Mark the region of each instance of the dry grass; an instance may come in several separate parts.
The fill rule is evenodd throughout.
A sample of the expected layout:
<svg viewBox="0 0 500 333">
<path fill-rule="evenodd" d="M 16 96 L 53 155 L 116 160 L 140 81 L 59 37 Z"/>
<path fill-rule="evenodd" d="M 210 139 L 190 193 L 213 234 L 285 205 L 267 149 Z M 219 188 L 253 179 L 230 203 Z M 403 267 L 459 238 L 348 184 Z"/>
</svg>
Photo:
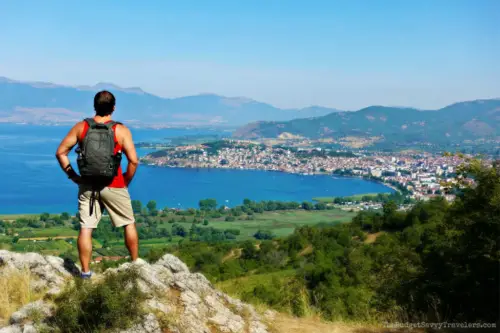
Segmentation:
<svg viewBox="0 0 500 333">
<path fill-rule="evenodd" d="M 0 323 L 8 320 L 13 312 L 17 311 L 18 309 L 27 304 L 41 298 L 41 293 L 33 293 L 31 286 L 34 278 L 29 270 L 27 269 L 20 271 L 13 269 L 3 269 L 0 273 Z"/>
<path fill-rule="evenodd" d="M 6 243 L 0 243 L 0 250 L 9 250 L 11 249 L 11 245 Z"/>
<path fill-rule="evenodd" d="M 285 315 L 279 313 L 272 322 L 273 332 L 280 333 L 313 333 L 317 332 L 328 333 L 340 333 L 355 332 L 348 327 L 342 324 L 332 323 L 328 323 L 324 322 L 320 319 L 315 317 L 308 317 L 298 318 Z"/>
<path fill-rule="evenodd" d="M 344 322 L 340 321 L 336 322 L 330 322 L 322 320 L 320 316 L 316 315 L 299 318 L 279 313 L 278 313 L 274 319 L 268 323 L 271 332 L 274 333 L 410 333 L 425 333 L 425 329 L 395 329 L 385 328 L 374 324 L 364 323 Z"/>
</svg>

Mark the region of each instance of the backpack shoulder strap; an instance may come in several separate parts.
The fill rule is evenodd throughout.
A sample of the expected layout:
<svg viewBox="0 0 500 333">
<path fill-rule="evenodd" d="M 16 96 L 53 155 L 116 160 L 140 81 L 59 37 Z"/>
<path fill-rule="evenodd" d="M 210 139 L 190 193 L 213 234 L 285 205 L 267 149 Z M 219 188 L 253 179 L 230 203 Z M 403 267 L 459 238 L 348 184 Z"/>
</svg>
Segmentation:
<svg viewBox="0 0 500 333">
<path fill-rule="evenodd" d="M 97 124 L 93 118 L 87 118 L 83 120 L 89 125 L 89 128 L 95 128 Z"/>
<path fill-rule="evenodd" d="M 111 121 L 109 122 L 108 122 L 104 124 L 103 125 L 107 127 L 109 129 L 113 129 L 115 125 L 120 124 L 120 123 L 115 121 Z"/>
</svg>

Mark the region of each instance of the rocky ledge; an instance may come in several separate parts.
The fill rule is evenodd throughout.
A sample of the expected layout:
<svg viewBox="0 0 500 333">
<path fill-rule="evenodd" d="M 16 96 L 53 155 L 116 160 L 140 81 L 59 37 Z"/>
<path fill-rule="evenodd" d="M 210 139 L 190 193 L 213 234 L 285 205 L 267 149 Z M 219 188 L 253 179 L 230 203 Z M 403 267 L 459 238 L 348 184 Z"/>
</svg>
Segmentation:
<svg viewBox="0 0 500 333">
<path fill-rule="evenodd" d="M 267 333 L 268 329 L 263 319 L 251 305 L 246 304 L 219 291 L 200 273 L 190 273 L 188 267 L 176 257 L 170 254 L 166 254 L 154 264 L 150 264 L 140 259 L 133 263 L 126 263 L 95 276 L 96 282 L 110 272 L 119 272 L 132 268 L 138 271 L 138 286 L 148 296 L 144 306 L 148 310 L 142 321 L 143 322 L 121 333 L 147 332 L 152 333 L 212 333 L 217 332 L 240 333 Z M 74 267 L 60 258 L 52 256 L 45 256 L 35 253 L 15 253 L 0 249 L 0 275 L 13 270 L 29 271 L 33 277 L 32 288 L 36 291 L 46 291 L 46 298 L 27 304 L 12 315 L 7 326 L 0 328 L 0 333 L 36 333 L 42 331 L 43 323 L 49 320 L 54 310 L 51 299 L 63 290 L 72 280 L 75 273 Z M 34 308 L 43 318 L 35 323 L 29 316 Z M 167 327 L 160 324 L 161 317 L 168 318 Z"/>
</svg>

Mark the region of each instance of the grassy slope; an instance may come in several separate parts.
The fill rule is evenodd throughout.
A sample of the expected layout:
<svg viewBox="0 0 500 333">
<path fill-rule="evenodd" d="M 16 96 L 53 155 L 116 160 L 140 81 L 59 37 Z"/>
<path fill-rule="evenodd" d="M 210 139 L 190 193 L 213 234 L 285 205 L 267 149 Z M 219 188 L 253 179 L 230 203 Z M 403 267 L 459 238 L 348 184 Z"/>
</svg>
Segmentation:
<svg viewBox="0 0 500 333">
<path fill-rule="evenodd" d="M 277 278 L 281 281 L 284 281 L 294 276 L 296 271 L 292 269 L 275 272 L 246 276 L 228 280 L 217 283 L 216 287 L 222 291 L 235 297 L 240 298 L 244 293 L 253 291 L 254 288 L 259 285 L 265 285 L 270 284 L 273 278 Z"/>
</svg>

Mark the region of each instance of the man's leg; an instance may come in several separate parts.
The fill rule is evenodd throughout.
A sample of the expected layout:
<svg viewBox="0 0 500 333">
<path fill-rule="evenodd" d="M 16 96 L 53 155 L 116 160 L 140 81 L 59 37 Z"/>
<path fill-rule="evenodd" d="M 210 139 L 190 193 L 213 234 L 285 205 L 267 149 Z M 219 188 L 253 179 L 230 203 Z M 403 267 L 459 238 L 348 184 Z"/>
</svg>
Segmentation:
<svg viewBox="0 0 500 333">
<path fill-rule="evenodd" d="M 86 273 L 90 271 L 90 263 L 92 252 L 92 233 L 93 229 L 89 228 L 81 228 L 78 239 L 78 245 L 79 257 L 82 269 L 82 272 Z"/>
<path fill-rule="evenodd" d="M 124 226 L 125 243 L 131 257 L 131 261 L 135 261 L 138 257 L 138 236 L 135 223 L 134 223 Z"/>
<path fill-rule="evenodd" d="M 130 196 L 127 188 L 112 188 L 108 187 L 101 191 L 101 198 L 105 208 L 107 210 L 112 222 L 115 227 L 124 227 L 125 244 L 130 254 L 131 260 L 134 261 L 138 258 L 138 238 L 133 211 L 132 208 Z"/>
<path fill-rule="evenodd" d="M 81 264 L 82 272 L 86 273 L 90 271 L 90 267 L 89 266 L 92 255 L 92 230 L 97 227 L 102 215 L 101 203 L 97 200 L 91 204 L 93 192 L 88 188 L 84 186 L 80 186 L 78 200 L 80 227 L 80 231 L 78 239 L 78 246 L 79 256 Z"/>
</svg>

